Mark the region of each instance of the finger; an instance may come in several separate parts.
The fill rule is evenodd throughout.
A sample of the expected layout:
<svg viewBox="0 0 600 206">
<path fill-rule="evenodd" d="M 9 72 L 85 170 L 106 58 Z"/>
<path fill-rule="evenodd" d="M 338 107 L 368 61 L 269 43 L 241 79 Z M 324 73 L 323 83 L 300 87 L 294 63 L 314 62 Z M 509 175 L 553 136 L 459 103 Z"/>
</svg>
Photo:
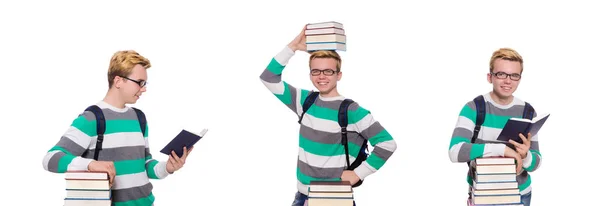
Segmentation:
<svg viewBox="0 0 600 206">
<path fill-rule="evenodd" d="M 173 151 L 170 153 L 173 155 L 171 155 L 174 159 L 178 159 L 179 158 L 177 154 Z"/>
<path fill-rule="evenodd" d="M 510 143 L 516 147 L 517 147 L 522 144 L 518 143 L 515 141 L 511 139 L 510 138 L 509 143 Z"/>
</svg>

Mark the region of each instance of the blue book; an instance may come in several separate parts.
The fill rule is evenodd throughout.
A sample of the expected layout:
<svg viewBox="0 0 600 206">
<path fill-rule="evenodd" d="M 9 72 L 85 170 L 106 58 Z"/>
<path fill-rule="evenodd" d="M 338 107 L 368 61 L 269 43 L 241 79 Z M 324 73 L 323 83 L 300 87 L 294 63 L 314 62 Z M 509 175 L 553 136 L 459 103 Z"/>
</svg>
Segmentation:
<svg viewBox="0 0 600 206">
<path fill-rule="evenodd" d="M 195 134 L 186 130 L 183 130 L 164 147 L 160 152 L 164 154 L 171 155 L 171 151 L 175 151 L 178 157 L 184 156 L 183 155 L 183 147 L 186 147 L 188 149 L 198 142 L 206 133 L 208 129 L 204 129 L 203 131 L 198 134 Z"/>
<path fill-rule="evenodd" d="M 550 114 L 543 114 L 532 119 L 532 120 L 520 118 L 511 118 L 509 119 L 500 133 L 497 140 L 513 145 L 507 142 L 511 139 L 521 144 L 523 143 L 522 139 L 520 138 L 519 134 L 523 134 L 527 139 L 527 134 L 531 132 L 531 137 L 535 136 L 539 131 L 548 118 Z"/>
</svg>

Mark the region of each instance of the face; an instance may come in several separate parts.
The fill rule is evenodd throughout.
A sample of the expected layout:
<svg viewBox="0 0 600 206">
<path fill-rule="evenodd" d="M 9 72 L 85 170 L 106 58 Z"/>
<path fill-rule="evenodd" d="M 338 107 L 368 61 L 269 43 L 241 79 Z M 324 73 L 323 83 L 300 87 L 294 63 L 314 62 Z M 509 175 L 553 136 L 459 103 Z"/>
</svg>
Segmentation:
<svg viewBox="0 0 600 206">
<path fill-rule="evenodd" d="M 145 85 L 140 87 L 140 83 L 144 84 L 147 79 L 147 72 L 145 68 L 140 65 L 136 65 L 133 69 L 131 74 L 124 78 L 119 76 L 115 77 L 115 86 L 119 88 L 119 93 L 121 97 L 125 102 L 127 104 L 134 104 L 146 90 Z"/>
<path fill-rule="evenodd" d="M 310 61 L 310 70 L 311 68 L 310 75 L 311 81 L 316 88 L 324 95 L 330 94 L 337 86 L 337 82 L 342 78 L 342 73 L 337 71 L 336 67 L 337 63 L 335 59 L 331 58 L 316 58 Z"/>
<path fill-rule="evenodd" d="M 487 74 L 488 82 L 493 85 L 493 93 L 502 99 L 510 98 L 517 88 L 519 84 L 520 80 L 520 74 L 522 70 L 521 64 L 519 62 L 500 59 L 496 59 L 493 64 L 494 65 L 493 74 Z"/>
</svg>

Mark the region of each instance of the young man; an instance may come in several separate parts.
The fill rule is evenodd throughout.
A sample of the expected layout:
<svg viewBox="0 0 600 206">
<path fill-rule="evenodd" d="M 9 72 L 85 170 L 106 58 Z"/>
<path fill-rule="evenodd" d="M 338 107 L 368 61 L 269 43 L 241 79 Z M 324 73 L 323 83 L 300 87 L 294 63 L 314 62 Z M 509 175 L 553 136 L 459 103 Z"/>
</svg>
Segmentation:
<svg viewBox="0 0 600 206">
<path fill-rule="evenodd" d="M 474 142 L 470 143 L 475 127 L 477 114 L 475 101 L 473 100 L 464 105 L 461 111 L 455 128 L 453 132 L 448 153 L 451 161 L 455 163 L 463 163 L 472 161 L 476 158 L 485 157 L 501 156 L 514 158 L 517 163 L 517 179 L 522 201 L 526 206 L 530 206 L 531 196 L 531 178 L 529 173 L 538 169 L 541 162 L 541 155 L 537 135 L 532 137 L 528 134 L 521 134 L 520 137 L 523 141 L 523 145 L 511 140 L 510 144 L 514 145 L 515 150 L 502 143 L 494 142 L 509 118 L 514 117 L 523 118 L 525 102 L 513 96 L 520 82 L 523 69 L 523 59 L 515 50 L 508 48 L 503 48 L 494 52 L 490 60 L 490 72 L 487 76 L 488 81 L 493 87 L 492 92 L 482 95 L 485 102 L 485 119 Z M 469 168 L 468 182 L 472 187 L 472 168 Z M 534 111 L 533 118 L 537 115 Z"/>
<path fill-rule="evenodd" d="M 148 127 L 146 126 L 143 133 L 136 111 L 125 104 L 134 104 L 146 90 L 147 76 L 147 69 L 151 67 L 149 60 L 134 51 L 118 51 L 112 56 L 108 72 L 108 83 L 109 89 L 104 99 L 95 105 L 100 108 L 105 120 L 105 130 L 102 143 L 96 160 L 94 160 L 98 137 L 96 115 L 90 111 L 83 112 L 76 118 L 55 146 L 49 150 L 43 159 L 43 166 L 45 170 L 55 173 L 62 173 L 75 170 L 84 171 L 100 171 L 109 173 L 112 192 L 112 205 L 131 206 L 152 206 L 155 198 L 152 192 L 153 186 L 148 179 L 162 179 L 183 167 L 186 159 L 193 148 L 184 149 L 184 154 L 179 158 L 173 151 L 167 162 L 160 162 L 152 158 L 148 143 Z"/>
<path fill-rule="evenodd" d="M 293 202 L 292 206 L 300 206 L 306 203 L 309 183 L 316 180 L 337 180 L 348 181 L 353 185 L 381 168 L 396 149 L 396 144 L 393 138 L 371 114 L 369 110 L 365 109 L 354 102 L 349 105 L 347 114 L 348 118 L 347 134 L 349 151 L 349 161 L 354 162 L 364 141 L 368 141 L 374 148 L 370 156 L 363 161 L 353 170 L 345 170 L 347 163 L 345 148 L 341 142 L 341 128 L 338 124 L 338 111 L 342 102 L 346 98 L 338 93 L 337 83 L 342 77 L 340 56 L 334 51 L 320 51 L 312 52 L 309 60 L 310 72 L 310 79 L 319 92 L 313 104 L 307 111 L 303 111 L 303 103 L 313 91 L 298 89 L 282 80 L 282 71 L 296 51 L 306 51 L 305 27 L 300 34 L 273 58 L 259 78 L 272 93 L 301 119 L 299 151 L 297 163 L 297 187 L 298 191 Z"/>
</svg>

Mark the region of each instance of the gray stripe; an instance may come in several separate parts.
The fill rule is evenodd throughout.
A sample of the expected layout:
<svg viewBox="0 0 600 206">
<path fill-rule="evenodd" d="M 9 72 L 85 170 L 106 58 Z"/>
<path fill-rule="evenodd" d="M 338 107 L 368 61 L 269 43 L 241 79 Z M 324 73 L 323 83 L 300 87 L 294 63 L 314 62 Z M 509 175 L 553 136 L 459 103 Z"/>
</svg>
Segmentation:
<svg viewBox="0 0 600 206">
<path fill-rule="evenodd" d="M 287 106 L 295 113 L 297 114 L 297 93 L 300 91 L 298 91 L 292 86 L 288 84 L 288 86 L 290 89 L 290 94 L 291 100 L 289 105 L 285 105 Z"/>
<path fill-rule="evenodd" d="M 60 138 L 60 141 L 55 145 L 61 147 L 68 151 L 72 154 L 76 156 L 83 154 L 87 148 L 84 148 L 80 146 L 80 145 L 68 138 L 64 136 Z"/>
<path fill-rule="evenodd" d="M 146 150 L 145 146 L 127 146 L 129 147 L 108 148 L 104 148 L 100 151 L 98 156 L 98 160 L 115 161 L 129 160 L 133 160 L 141 158 L 145 158 Z M 83 157 L 92 159 L 95 153 L 95 149 L 90 149 Z"/>
<path fill-rule="evenodd" d="M 380 133 L 384 130 L 383 126 L 377 121 L 370 126 L 361 132 L 361 133 L 366 140 L 367 138 L 367 140 Z"/>
<path fill-rule="evenodd" d="M 455 128 L 453 133 L 452 136 L 453 137 L 461 137 L 468 138 L 470 140 L 472 137 L 474 133 L 471 131 L 467 129 L 460 127 L 456 127 L 458 128 Z"/>
<path fill-rule="evenodd" d="M 393 152 L 386 150 L 380 147 L 375 146 L 372 153 L 374 154 L 385 161 L 386 161 L 390 158 L 393 153 Z"/>
<path fill-rule="evenodd" d="M 315 178 L 327 179 L 330 178 L 339 178 L 344 170 L 345 167 L 335 168 L 323 168 L 313 167 L 299 160 L 297 161 L 299 165 L 297 165 L 300 170 L 301 173 L 307 176 L 309 176 Z"/>
<path fill-rule="evenodd" d="M 472 148 L 472 144 L 471 144 L 466 143 L 461 145 L 458 155 L 458 162 L 466 162 L 470 161 L 470 153 Z"/>
<path fill-rule="evenodd" d="M 530 148 L 530 150 L 534 150 L 539 151 L 539 145 L 538 141 L 531 141 Z"/>
<path fill-rule="evenodd" d="M 314 104 L 315 105 L 323 108 L 327 108 L 335 111 L 339 111 L 339 108 L 341 105 L 342 100 L 323 101 L 321 99 L 317 98 Z"/>
<path fill-rule="evenodd" d="M 311 141 L 323 144 L 341 144 L 341 138 L 342 140 L 341 132 L 332 133 L 321 131 L 315 130 L 302 124 L 300 128 L 300 134 L 305 138 Z M 365 140 L 356 133 L 350 131 L 347 135 L 348 141 L 353 143 L 359 146 L 361 146 Z"/>
<path fill-rule="evenodd" d="M 123 113 L 114 111 L 110 109 L 106 108 L 107 109 L 102 109 L 105 117 L 105 120 L 138 120 L 137 115 L 133 109 L 130 109 Z"/>
<path fill-rule="evenodd" d="M 532 165 L 531 169 L 532 167 L 532 171 L 538 170 L 537 169 L 540 163 L 540 159 L 538 155 L 536 154 L 532 154 L 533 157 L 531 157 L 535 159 L 535 163 L 536 164 Z"/>
<path fill-rule="evenodd" d="M 499 116 L 521 117 L 523 117 L 522 116 L 524 109 L 524 105 L 513 105 L 512 107 L 505 109 L 499 108 L 489 102 L 486 102 L 486 113 L 489 114 L 493 114 Z"/>
<path fill-rule="evenodd" d="M 528 173 L 527 171 L 523 171 L 522 173 L 516 176 L 516 179 L 518 183 L 518 185 L 521 185 L 527 181 Z"/>
<path fill-rule="evenodd" d="M 277 75 L 273 73 L 267 69 L 266 68 L 260 76 L 261 80 L 262 80 L 269 83 L 276 83 L 281 82 L 281 75 Z"/>
<path fill-rule="evenodd" d="M 476 106 L 474 101 L 472 100 L 468 102 L 467 105 L 468 107 L 474 111 L 476 111 Z"/>
<path fill-rule="evenodd" d="M 142 186 L 124 189 L 112 190 L 112 198 L 113 202 L 123 202 L 132 200 L 136 200 L 142 198 L 148 197 L 153 189 L 153 185 L 150 183 L 148 183 Z"/>
<path fill-rule="evenodd" d="M 66 154 L 62 152 L 57 152 L 51 157 L 48 163 L 48 170 L 52 172 L 58 172 L 58 168 L 59 162 L 62 157 L 66 156 Z"/>
</svg>

